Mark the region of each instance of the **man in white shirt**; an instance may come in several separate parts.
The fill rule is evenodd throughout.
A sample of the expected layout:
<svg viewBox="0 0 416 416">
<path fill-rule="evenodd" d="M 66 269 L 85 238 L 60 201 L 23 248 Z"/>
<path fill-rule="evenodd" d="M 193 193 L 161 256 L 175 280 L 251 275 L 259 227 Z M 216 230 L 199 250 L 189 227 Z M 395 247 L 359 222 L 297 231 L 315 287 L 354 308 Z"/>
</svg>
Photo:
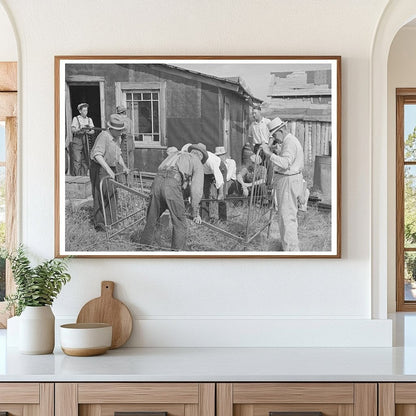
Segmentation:
<svg viewBox="0 0 416 416">
<path fill-rule="evenodd" d="M 224 188 L 226 177 L 226 166 L 218 156 L 207 150 L 208 158 L 203 166 L 204 170 L 204 199 L 218 199 L 219 204 L 205 201 L 201 203 L 201 218 L 207 220 L 213 219 L 214 220 L 218 218 L 225 222 L 227 218 L 226 205 L 224 201 Z M 199 142 L 198 146 L 202 147 L 206 150 L 205 144 Z M 218 214 L 215 212 L 218 204 Z"/>
<path fill-rule="evenodd" d="M 225 165 L 226 169 L 225 188 L 225 198 L 229 194 L 229 190 L 235 185 L 236 179 L 236 163 L 234 159 L 230 158 L 225 150 L 225 146 L 219 146 L 215 148 L 215 153 L 222 161 Z"/>
<path fill-rule="evenodd" d="M 274 184 L 276 192 L 278 211 L 279 230 L 284 251 L 300 251 L 298 237 L 298 223 L 297 219 L 298 203 L 303 193 L 303 177 L 302 172 L 304 168 L 304 155 L 302 147 L 298 139 L 290 133 L 287 126 L 287 122 L 283 122 L 278 116 L 269 123 L 270 133 L 281 147 L 279 154 L 274 154 L 270 149 L 269 145 L 265 144 L 261 146 L 264 153 L 270 160 L 274 167 L 275 179 Z"/>
<path fill-rule="evenodd" d="M 93 129 L 94 125 L 92 119 L 87 117 L 89 105 L 88 103 L 80 103 L 77 107 L 80 114 L 74 117 L 71 124 L 71 129 L 73 137 L 72 140 L 72 152 L 73 174 L 76 176 L 86 176 L 89 169 L 88 144 L 87 145 L 88 136 L 95 134 Z"/>
<path fill-rule="evenodd" d="M 268 127 L 270 120 L 262 116 L 260 106 L 255 106 L 252 110 L 252 115 L 254 119 L 249 128 L 248 136 L 250 144 L 255 154 L 257 153 L 258 147 L 264 143 L 268 143 L 271 136 Z"/>
</svg>

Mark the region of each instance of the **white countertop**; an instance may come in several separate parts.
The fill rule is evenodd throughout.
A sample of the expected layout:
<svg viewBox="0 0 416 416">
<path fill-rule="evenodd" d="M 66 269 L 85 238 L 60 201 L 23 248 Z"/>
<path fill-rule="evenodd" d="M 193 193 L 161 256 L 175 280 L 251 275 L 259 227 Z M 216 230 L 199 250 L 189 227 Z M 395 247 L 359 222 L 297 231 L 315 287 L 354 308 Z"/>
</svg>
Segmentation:
<svg viewBox="0 0 416 416">
<path fill-rule="evenodd" d="M 65 355 L 57 344 L 53 355 L 22 355 L 13 347 L 6 347 L 6 330 L 0 330 L 0 381 L 71 382 L 238 382 L 301 382 L 328 381 L 375 382 L 416 381 L 416 335 L 416 314 L 397 314 L 393 317 L 395 343 L 396 347 L 388 348 L 122 348 L 109 351 L 103 355 L 94 357 L 72 357 Z"/>
<path fill-rule="evenodd" d="M 79 382 L 119 381 L 130 382 L 187 382 L 288 381 L 416 381 L 416 348 L 397 348 L 121 348 L 96 357 L 69 357 L 56 348 L 54 355 L 23 355 L 10 348 L 0 357 L 0 381 Z"/>
</svg>

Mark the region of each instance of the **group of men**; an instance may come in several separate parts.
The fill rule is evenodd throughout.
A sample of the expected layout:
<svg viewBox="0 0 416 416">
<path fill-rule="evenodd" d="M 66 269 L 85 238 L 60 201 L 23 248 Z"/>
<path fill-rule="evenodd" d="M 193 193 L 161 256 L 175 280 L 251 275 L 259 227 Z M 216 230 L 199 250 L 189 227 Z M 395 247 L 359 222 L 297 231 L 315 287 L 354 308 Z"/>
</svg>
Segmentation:
<svg viewBox="0 0 416 416">
<path fill-rule="evenodd" d="M 143 245 L 152 245 L 155 230 L 161 215 L 167 209 L 170 213 L 173 229 L 171 246 L 173 250 L 185 250 L 187 223 L 184 196 L 190 199 L 193 220 L 196 224 L 215 218 L 223 221 L 227 221 L 227 205 L 225 199 L 227 195 L 236 193 L 248 196 L 254 186 L 265 186 L 268 174 L 265 166 L 265 159 L 269 159 L 267 165 L 273 167 L 278 222 L 283 251 L 299 251 L 297 212 L 304 190 L 303 174 L 304 160 L 303 150 L 299 141 L 289 130 L 287 124 L 278 117 L 270 120 L 262 116 L 260 107 L 253 107 L 252 114 L 254 119 L 249 129 L 249 142 L 252 152 L 248 163 L 243 165 L 238 173 L 236 161 L 229 157 L 224 147 L 216 147 L 214 152 L 210 152 L 203 143 L 184 145 L 181 150 L 171 146 L 167 151 L 168 155 L 159 166 L 151 191 L 151 197 L 147 212 L 145 227 L 141 234 L 135 233 L 131 239 Z M 80 114 L 73 118 L 71 126 L 72 136 L 72 159 L 74 175 L 87 175 L 90 165 L 85 140 L 97 130 L 88 114 L 88 103 L 80 103 L 77 108 Z M 134 165 L 134 142 L 131 133 L 131 125 L 125 106 L 117 106 L 116 113 L 110 116 L 109 132 L 114 132 L 114 142 L 120 147 L 124 141 L 126 152 L 123 168 L 127 173 Z M 102 173 L 109 172 L 113 178 L 113 166 L 101 163 Z M 91 154 L 93 161 L 99 164 L 100 158 L 95 155 L 96 151 L 92 149 Z M 105 208 L 99 205 L 98 198 L 93 199 L 97 199 L 96 210 L 99 214 Z M 261 147 L 262 157 L 257 156 Z M 116 128 L 114 123 L 120 124 L 120 128 Z M 96 227 L 103 228 L 101 222 Z"/>
<path fill-rule="evenodd" d="M 224 200 L 234 185 L 240 188 L 243 195 L 248 196 L 250 186 L 266 183 L 267 169 L 257 169 L 261 174 L 253 177 L 253 170 L 245 165 L 237 174 L 235 161 L 229 157 L 223 147 L 217 147 L 214 153 L 207 150 L 203 143 L 185 145 L 181 150 L 169 148 L 167 157 L 160 165 L 153 184 L 147 214 L 145 227 L 140 236 L 136 233 L 133 240 L 144 245 L 152 245 L 154 234 L 159 218 L 166 209 L 170 212 L 173 229 L 171 248 L 180 251 L 185 249 L 187 224 L 184 197 L 184 192 L 188 191 L 192 208 L 193 223 L 200 224 L 205 217 L 210 217 L 210 200 L 218 201 L 218 219 L 227 220 L 227 206 Z M 302 201 L 304 188 L 303 180 L 304 156 L 302 147 L 299 141 L 289 130 L 286 122 L 277 117 L 271 121 L 261 116 L 261 107 L 255 107 L 252 112 L 254 120 L 249 129 L 249 139 L 253 152 L 250 158 L 251 165 L 261 165 L 267 157 L 274 171 L 274 182 L 279 230 L 284 251 L 300 251 L 298 236 L 298 204 Z M 261 148 L 264 160 L 258 157 L 257 150 Z"/>
</svg>

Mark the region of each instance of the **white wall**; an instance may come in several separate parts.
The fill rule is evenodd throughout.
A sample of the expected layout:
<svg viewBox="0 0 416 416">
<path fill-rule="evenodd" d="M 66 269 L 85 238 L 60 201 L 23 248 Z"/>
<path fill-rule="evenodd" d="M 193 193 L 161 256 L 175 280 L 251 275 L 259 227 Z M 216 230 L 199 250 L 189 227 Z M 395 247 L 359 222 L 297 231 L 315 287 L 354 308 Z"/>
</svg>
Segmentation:
<svg viewBox="0 0 416 416">
<path fill-rule="evenodd" d="M 388 160 L 387 169 L 389 181 L 388 182 L 388 211 L 389 215 L 388 226 L 389 241 L 388 250 L 389 251 L 388 276 L 389 293 L 388 300 L 388 308 L 389 312 L 394 312 L 396 307 L 395 298 L 396 293 L 395 280 L 396 267 L 395 254 L 396 247 L 395 240 L 396 226 L 395 208 L 396 186 L 395 180 L 396 158 L 396 88 L 416 88 L 416 26 L 402 28 L 395 37 L 391 46 L 390 51 L 388 65 L 388 150 Z"/>
<path fill-rule="evenodd" d="M 0 6 L 0 61 L 18 61 L 18 54 L 16 40 L 12 25 L 10 20 L 4 8 Z"/>
<path fill-rule="evenodd" d="M 72 280 L 55 303 L 54 311 L 61 320 L 73 320 L 83 303 L 99 294 L 100 280 L 109 279 L 117 282 L 117 296 L 127 304 L 138 321 L 131 345 L 389 345 L 391 341 L 390 323 L 386 320 L 387 304 L 385 296 L 377 299 L 376 319 L 372 320 L 371 229 L 370 57 L 374 34 L 387 0 L 300 0 L 293 2 L 282 0 L 239 0 L 200 2 L 189 0 L 167 0 L 162 3 L 148 0 L 126 0 L 119 2 L 107 0 L 74 1 L 54 0 L 0 0 L 10 9 L 21 41 L 20 115 L 21 197 L 21 240 L 36 256 L 51 257 L 54 252 L 54 84 L 53 55 L 167 55 L 171 54 L 256 55 L 342 55 L 342 259 L 303 260 L 287 259 L 149 260 L 141 259 L 72 259 L 71 264 Z"/>
</svg>

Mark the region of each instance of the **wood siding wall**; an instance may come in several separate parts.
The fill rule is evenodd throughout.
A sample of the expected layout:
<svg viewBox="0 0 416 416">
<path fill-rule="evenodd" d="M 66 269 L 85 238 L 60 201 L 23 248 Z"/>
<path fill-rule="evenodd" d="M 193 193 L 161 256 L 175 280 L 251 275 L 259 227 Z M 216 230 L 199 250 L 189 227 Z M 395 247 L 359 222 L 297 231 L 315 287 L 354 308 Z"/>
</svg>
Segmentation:
<svg viewBox="0 0 416 416">
<path fill-rule="evenodd" d="M 330 150 L 332 138 L 332 126 L 330 122 L 311 121 L 293 120 L 288 123 L 291 133 L 295 135 L 299 140 L 304 150 L 305 163 L 305 167 L 313 166 L 315 160 L 315 156 L 330 155 Z"/>
</svg>

